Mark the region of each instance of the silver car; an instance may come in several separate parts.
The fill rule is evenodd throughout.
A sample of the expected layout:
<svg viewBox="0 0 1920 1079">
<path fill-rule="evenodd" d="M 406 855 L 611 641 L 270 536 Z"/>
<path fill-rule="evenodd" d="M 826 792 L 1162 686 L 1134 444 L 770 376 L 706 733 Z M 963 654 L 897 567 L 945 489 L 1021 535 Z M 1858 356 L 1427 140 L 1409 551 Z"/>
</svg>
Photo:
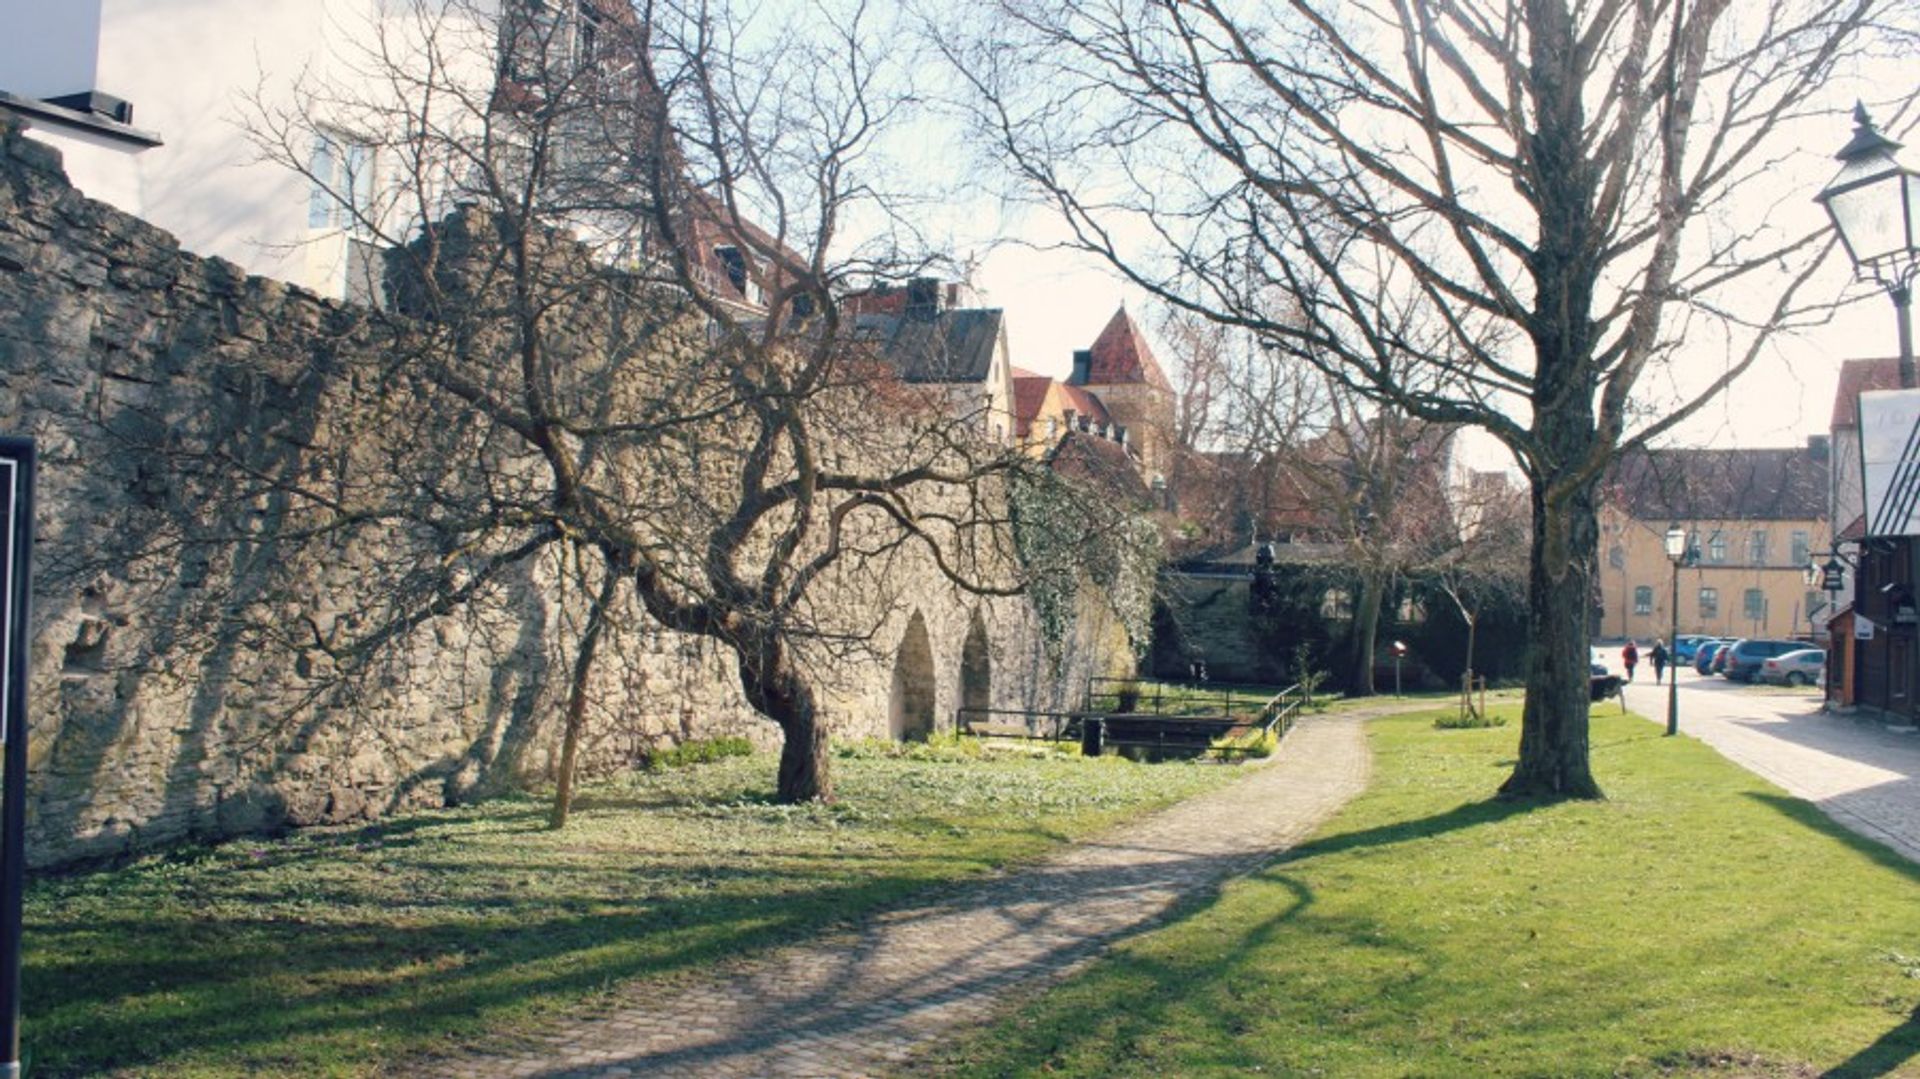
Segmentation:
<svg viewBox="0 0 1920 1079">
<path fill-rule="evenodd" d="M 1766 683 L 1799 686 L 1821 683 L 1823 677 L 1826 654 L 1823 650 L 1809 648 L 1790 652 L 1764 660 L 1758 672 L 1758 679 Z"/>
</svg>

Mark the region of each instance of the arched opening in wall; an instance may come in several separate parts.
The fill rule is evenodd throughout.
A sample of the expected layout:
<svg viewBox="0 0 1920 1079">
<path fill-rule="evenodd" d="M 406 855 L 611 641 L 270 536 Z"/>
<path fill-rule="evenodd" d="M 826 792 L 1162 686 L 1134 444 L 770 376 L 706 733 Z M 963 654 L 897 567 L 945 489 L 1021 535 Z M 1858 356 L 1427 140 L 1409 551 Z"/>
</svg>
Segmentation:
<svg viewBox="0 0 1920 1079">
<path fill-rule="evenodd" d="M 980 613 L 976 610 L 973 615 L 962 653 L 960 675 L 960 708 L 965 709 L 986 709 L 991 707 L 991 663 L 988 638 Z"/>
<path fill-rule="evenodd" d="M 935 677 L 931 646 L 924 619 L 917 611 L 912 616 L 897 652 L 893 675 L 889 713 L 890 735 L 897 740 L 924 739 L 934 731 Z"/>
</svg>

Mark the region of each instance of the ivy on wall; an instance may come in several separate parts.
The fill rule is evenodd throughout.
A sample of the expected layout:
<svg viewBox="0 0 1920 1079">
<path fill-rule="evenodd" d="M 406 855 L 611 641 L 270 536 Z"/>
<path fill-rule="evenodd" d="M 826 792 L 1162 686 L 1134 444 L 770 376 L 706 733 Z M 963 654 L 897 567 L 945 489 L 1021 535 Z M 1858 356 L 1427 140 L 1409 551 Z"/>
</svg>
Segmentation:
<svg viewBox="0 0 1920 1079">
<path fill-rule="evenodd" d="M 1009 495 L 1014 540 L 1050 662 L 1060 663 L 1083 581 L 1095 586 L 1122 626 L 1137 657 L 1144 655 L 1151 642 L 1155 586 L 1164 551 L 1159 529 L 1144 516 L 1045 470 L 1019 473 L 1010 482 Z"/>
</svg>

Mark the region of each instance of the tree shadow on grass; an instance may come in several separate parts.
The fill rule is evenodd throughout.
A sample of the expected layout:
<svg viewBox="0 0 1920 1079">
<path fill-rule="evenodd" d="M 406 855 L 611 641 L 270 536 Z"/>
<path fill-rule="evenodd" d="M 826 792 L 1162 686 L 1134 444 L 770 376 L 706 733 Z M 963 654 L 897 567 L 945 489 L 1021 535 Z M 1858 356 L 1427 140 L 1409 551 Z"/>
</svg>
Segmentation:
<svg viewBox="0 0 1920 1079">
<path fill-rule="evenodd" d="M 1820 810 L 1818 806 L 1803 799 L 1770 793 L 1748 792 L 1747 797 L 1774 810 L 1787 818 L 1864 856 L 1879 866 L 1896 872 L 1920 884 L 1920 866 L 1880 842 L 1861 836 L 1837 823 Z M 1822 1074 L 1833 1079 L 1867 1079 L 1891 1073 L 1920 1055 L 1920 1011 L 1915 1012 L 1848 1059 Z"/>
<path fill-rule="evenodd" d="M 1892 1073 L 1920 1054 L 1920 1013 L 1915 1013 L 1885 1033 L 1873 1043 L 1840 1064 L 1822 1074 L 1823 1079 L 1871 1079 Z"/>
<path fill-rule="evenodd" d="M 1853 832 L 1826 815 L 1817 804 L 1793 796 L 1749 791 L 1746 796 L 1792 820 L 1841 844 L 1866 857 L 1877 865 L 1897 872 L 1915 882 L 1920 882 L 1920 866 L 1887 845 Z"/>
<path fill-rule="evenodd" d="M 1329 836 L 1298 845 L 1284 855 L 1285 860 L 1292 861 L 1313 856 L 1388 845 L 1432 838 L 1459 830 L 1497 822 L 1558 803 L 1554 801 L 1494 798 L 1465 803 L 1439 814 Z"/>
</svg>

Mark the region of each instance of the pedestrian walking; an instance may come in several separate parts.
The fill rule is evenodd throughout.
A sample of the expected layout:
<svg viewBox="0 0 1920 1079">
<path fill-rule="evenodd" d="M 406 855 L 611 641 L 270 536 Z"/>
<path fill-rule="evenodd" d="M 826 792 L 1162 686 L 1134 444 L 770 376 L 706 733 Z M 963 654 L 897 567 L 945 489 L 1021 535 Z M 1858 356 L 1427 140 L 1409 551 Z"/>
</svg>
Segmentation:
<svg viewBox="0 0 1920 1079">
<path fill-rule="evenodd" d="M 1649 658 L 1656 677 L 1656 684 L 1661 684 L 1663 677 L 1663 673 L 1669 662 L 1669 654 L 1663 638 L 1658 638 L 1649 654 Z"/>
<path fill-rule="evenodd" d="M 1635 642 L 1630 639 L 1622 650 L 1621 656 L 1627 681 L 1631 683 L 1639 658 L 1639 652 Z"/>
</svg>

